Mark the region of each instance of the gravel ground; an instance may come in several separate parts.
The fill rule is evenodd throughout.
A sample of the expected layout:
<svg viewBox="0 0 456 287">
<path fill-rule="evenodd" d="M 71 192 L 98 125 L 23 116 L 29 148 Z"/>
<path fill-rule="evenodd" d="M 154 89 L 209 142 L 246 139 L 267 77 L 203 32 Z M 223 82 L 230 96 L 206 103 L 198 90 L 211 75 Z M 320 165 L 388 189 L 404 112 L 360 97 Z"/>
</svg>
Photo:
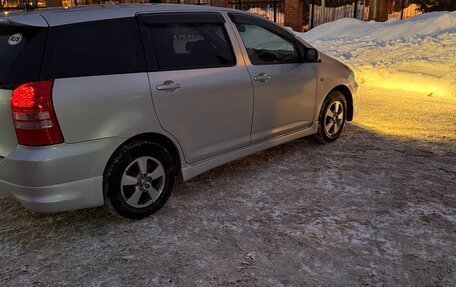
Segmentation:
<svg viewBox="0 0 456 287">
<path fill-rule="evenodd" d="M 108 214 L 101 208 L 50 215 L 37 214 L 25 210 L 14 200 L 0 196 L 0 286 L 129 286 L 331 286 L 335 285 L 368 286 L 456 286 L 456 104 L 456 98 L 436 98 L 421 96 L 425 103 L 418 106 L 415 95 L 402 94 L 399 102 L 394 92 L 387 96 L 383 91 L 362 90 L 361 110 L 355 122 L 349 125 L 340 140 L 330 145 L 318 145 L 308 138 L 294 141 L 218 168 L 183 184 L 162 210 L 152 217 L 139 221 L 124 220 Z"/>
</svg>

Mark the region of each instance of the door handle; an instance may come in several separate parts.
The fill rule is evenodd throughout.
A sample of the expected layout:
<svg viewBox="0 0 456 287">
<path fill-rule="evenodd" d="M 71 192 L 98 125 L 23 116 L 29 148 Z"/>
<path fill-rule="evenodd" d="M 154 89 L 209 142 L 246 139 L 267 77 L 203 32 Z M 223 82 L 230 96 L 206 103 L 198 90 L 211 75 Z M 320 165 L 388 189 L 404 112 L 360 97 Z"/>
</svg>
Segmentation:
<svg viewBox="0 0 456 287">
<path fill-rule="evenodd" d="M 266 73 L 261 73 L 258 75 L 253 77 L 254 81 L 266 82 L 266 81 L 271 79 L 271 76 Z"/>
<path fill-rule="evenodd" d="M 175 81 L 165 81 L 163 84 L 159 85 L 156 86 L 156 89 L 160 91 L 166 91 L 173 92 L 181 88 L 181 84 L 173 82 Z"/>
</svg>

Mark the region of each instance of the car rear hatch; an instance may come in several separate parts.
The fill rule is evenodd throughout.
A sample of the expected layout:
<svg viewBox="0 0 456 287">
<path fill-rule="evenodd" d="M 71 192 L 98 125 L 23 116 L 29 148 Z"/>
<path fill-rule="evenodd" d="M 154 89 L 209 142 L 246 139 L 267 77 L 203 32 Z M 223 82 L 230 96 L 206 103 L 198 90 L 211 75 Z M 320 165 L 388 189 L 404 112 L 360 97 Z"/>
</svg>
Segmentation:
<svg viewBox="0 0 456 287">
<path fill-rule="evenodd" d="M 13 123 L 11 108 L 11 99 L 14 89 L 22 84 L 40 80 L 41 63 L 45 45 L 47 29 L 42 27 L 31 26 L 16 22 L 9 18 L 5 17 L 0 17 L 0 159 L 9 155 L 17 146 L 17 140 Z M 31 15 L 30 19 L 37 19 L 35 15 Z M 25 14 L 18 18 L 27 19 Z"/>
</svg>

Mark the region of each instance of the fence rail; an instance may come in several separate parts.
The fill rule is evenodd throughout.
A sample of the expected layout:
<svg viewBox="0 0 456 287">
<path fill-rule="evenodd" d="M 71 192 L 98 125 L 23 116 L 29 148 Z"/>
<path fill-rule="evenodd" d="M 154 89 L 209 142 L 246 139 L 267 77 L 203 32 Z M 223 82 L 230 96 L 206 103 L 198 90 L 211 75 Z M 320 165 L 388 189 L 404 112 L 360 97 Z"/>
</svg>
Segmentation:
<svg viewBox="0 0 456 287">
<path fill-rule="evenodd" d="M 334 21 L 343 18 L 354 18 L 362 20 L 367 20 L 369 15 L 369 4 L 368 0 L 328 0 L 324 1 L 320 0 L 309 0 L 309 11 L 308 16 L 303 14 L 303 26 L 304 30 L 312 29 L 312 28 L 324 23 Z"/>
<path fill-rule="evenodd" d="M 373 0 L 302 0 L 303 4 L 302 27 L 303 30 L 308 30 L 324 23 L 334 21 L 343 18 L 354 18 L 366 21 L 371 20 L 375 11 L 372 6 Z M 284 25 L 285 16 L 284 13 L 284 0 L 272 0 L 260 1 L 248 0 L 244 1 L 240 0 L 230 0 L 229 3 L 231 8 L 249 11 L 253 13 L 261 15 L 279 24 Z M 408 0 L 387 0 L 389 9 L 388 18 L 408 19 L 420 14 L 417 4 L 410 4 Z"/>
<path fill-rule="evenodd" d="M 375 3 L 371 0 L 308 0 L 310 13 L 303 15 L 303 26 L 305 30 L 310 29 L 324 23 L 334 21 L 343 18 L 354 18 L 367 21 L 373 18 L 376 19 L 376 10 L 371 3 Z M 422 13 L 418 9 L 418 5 L 410 3 L 410 0 L 388 0 L 388 12 L 387 19 L 393 18 L 402 19 L 409 19 Z"/>
</svg>

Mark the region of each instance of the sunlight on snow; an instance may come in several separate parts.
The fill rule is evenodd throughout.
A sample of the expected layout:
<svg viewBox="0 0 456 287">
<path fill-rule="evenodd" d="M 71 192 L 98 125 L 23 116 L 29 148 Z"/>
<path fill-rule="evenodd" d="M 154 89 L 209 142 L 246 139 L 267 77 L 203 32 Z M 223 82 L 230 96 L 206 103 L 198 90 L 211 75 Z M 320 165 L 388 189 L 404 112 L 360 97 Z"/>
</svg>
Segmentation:
<svg viewBox="0 0 456 287">
<path fill-rule="evenodd" d="M 442 141 L 456 141 L 456 12 L 435 12 L 418 16 L 409 20 L 380 23 L 372 21 L 364 22 L 354 19 L 343 19 L 322 25 L 306 33 L 297 34 L 323 52 L 350 66 L 354 71 L 360 87 L 360 95 L 359 99 L 360 109 L 355 118 L 355 122 L 380 134 L 419 139 Z"/>
</svg>

